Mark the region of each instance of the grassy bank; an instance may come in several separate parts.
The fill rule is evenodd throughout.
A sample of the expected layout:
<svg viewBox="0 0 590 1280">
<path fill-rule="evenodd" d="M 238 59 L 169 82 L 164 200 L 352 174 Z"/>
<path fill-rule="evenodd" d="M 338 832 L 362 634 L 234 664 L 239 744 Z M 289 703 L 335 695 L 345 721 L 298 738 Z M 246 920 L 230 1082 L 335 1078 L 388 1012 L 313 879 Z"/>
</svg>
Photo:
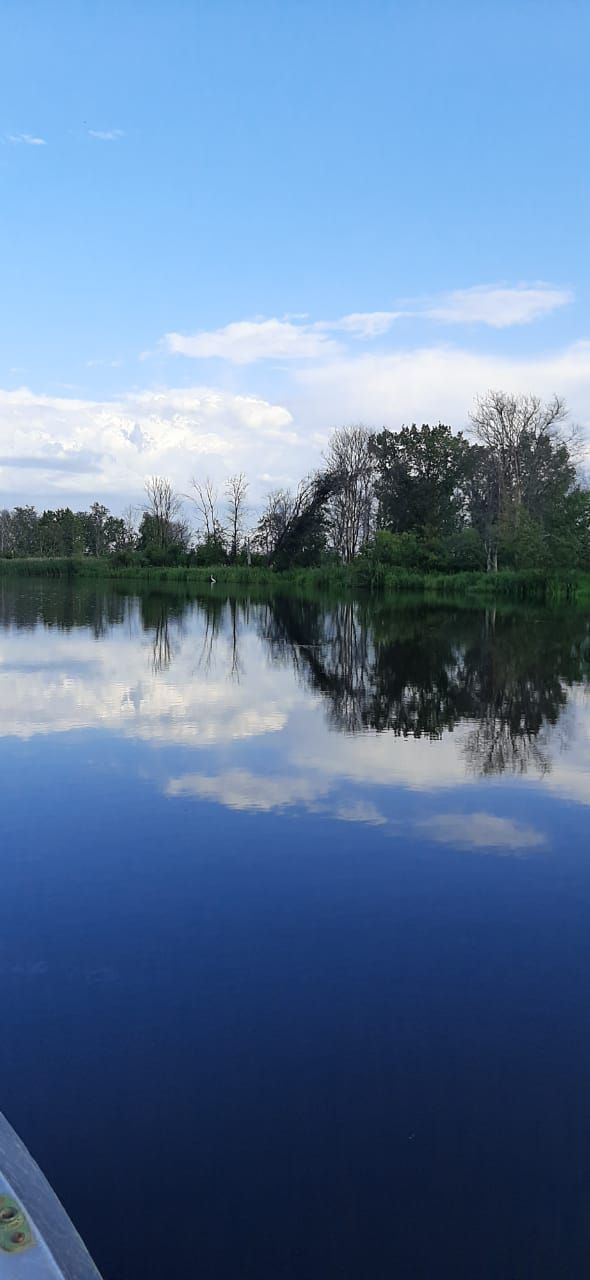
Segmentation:
<svg viewBox="0 0 590 1280">
<path fill-rule="evenodd" d="M 492 598 L 573 599 L 590 601 L 590 575 L 579 571 L 507 570 L 492 574 L 473 571 L 450 574 L 423 574 L 360 561 L 350 566 L 328 566 L 317 568 L 302 568 L 279 572 L 260 566 L 170 567 L 120 566 L 107 559 L 31 558 L 27 559 L 0 560 L 0 575 L 23 577 L 106 579 L 132 583 L 167 583 L 192 584 L 196 589 L 209 587 L 212 574 L 220 585 L 280 590 L 282 586 L 334 591 L 369 590 L 380 594 L 420 593 L 426 596 L 474 596 L 488 599 Z"/>
</svg>

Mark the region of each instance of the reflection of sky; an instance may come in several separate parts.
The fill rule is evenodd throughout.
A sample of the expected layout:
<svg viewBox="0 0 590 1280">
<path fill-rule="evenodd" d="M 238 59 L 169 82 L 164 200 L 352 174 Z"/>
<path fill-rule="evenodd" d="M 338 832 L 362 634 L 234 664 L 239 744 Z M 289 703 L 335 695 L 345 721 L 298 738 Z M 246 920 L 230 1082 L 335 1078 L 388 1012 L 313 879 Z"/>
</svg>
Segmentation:
<svg viewBox="0 0 590 1280">
<path fill-rule="evenodd" d="M 58 736 L 93 732 L 94 750 L 116 753 L 116 743 L 135 743 L 135 753 L 122 756 L 130 782 L 134 771 L 152 778 L 159 791 L 170 800 L 221 805 L 230 810 L 261 813 L 306 811 L 345 822 L 371 825 L 396 838 L 403 831 L 456 847 L 528 853 L 546 846 L 546 834 L 535 825 L 534 797 L 554 795 L 584 804 L 590 803 L 590 702 L 583 688 L 574 689 L 560 721 L 542 731 L 544 771 L 533 756 L 523 776 L 481 779 L 469 766 L 466 744 L 478 727 L 468 721 L 437 739 L 400 737 L 391 732 L 340 733 L 330 724 L 323 699 L 285 662 L 273 662 L 254 625 L 239 619 L 237 641 L 226 617 L 212 646 L 204 616 L 197 607 L 189 607 L 180 624 L 170 618 L 166 640 L 142 628 L 135 612 L 99 639 L 84 626 L 68 631 L 41 628 L 3 631 L 0 643 L 0 732 L 3 739 L 51 739 L 53 751 Z M 449 798 L 459 811 L 449 812 Z"/>
</svg>

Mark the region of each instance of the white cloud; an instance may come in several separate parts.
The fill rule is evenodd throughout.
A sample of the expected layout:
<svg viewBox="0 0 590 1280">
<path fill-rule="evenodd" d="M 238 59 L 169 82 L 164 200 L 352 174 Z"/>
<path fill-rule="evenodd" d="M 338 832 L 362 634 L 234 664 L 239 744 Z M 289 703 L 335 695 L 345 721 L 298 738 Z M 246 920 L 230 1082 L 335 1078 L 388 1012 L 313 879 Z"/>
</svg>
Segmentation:
<svg viewBox="0 0 590 1280">
<path fill-rule="evenodd" d="M 528 324 L 573 300 L 572 290 L 540 283 L 535 285 L 504 286 L 486 285 L 450 292 L 428 302 L 416 302 L 403 309 L 351 313 L 336 319 L 311 322 L 307 316 L 259 318 L 234 322 L 215 330 L 201 330 L 193 334 L 167 333 L 162 344 L 169 353 L 200 359 L 218 358 L 237 364 L 249 364 L 264 360 L 317 360 L 340 351 L 339 343 L 327 335 L 336 334 L 367 340 L 383 336 L 399 318 L 410 317 L 452 324 L 482 324 L 497 328 Z M 153 353 L 143 353 L 143 359 Z"/>
<path fill-rule="evenodd" d="M 590 341 L 584 340 L 560 350 L 522 357 L 486 354 L 448 345 L 431 346 L 355 356 L 341 356 L 310 369 L 297 369 L 292 380 L 300 392 L 288 401 L 298 419 L 305 420 L 309 432 L 322 430 L 333 423 L 363 421 L 369 425 L 398 427 L 405 422 L 446 421 L 458 429 L 465 427 L 475 396 L 494 386 L 516 393 L 533 391 L 545 398 L 557 392 L 566 398 L 573 419 L 590 426 Z"/>
<path fill-rule="evenodd" d="M 22 144 L 37 147 L 46 145 L 46 140 L 42 137 L 25 133 L 21 133 L 14 135 L 8 135 L 7 139 L 9 143 L 17 145 Z"/>
<path fill-rule="evenodd" d="M 311 359 L 337 351 L 336 345 L 321 332 L 304 323 L 297 324 L 290 320 L 271 319 L 235 322 L 214 331 L 201 331 L 189 336 L 171 332 L 165 336 L 164 342 L 170 354 L 180 354 L 195 358 L 220 358 L 239 364 L 249 364 L 265 359 Z"/>
<path fill-rule="evenodd" d="M 437 843 L 447 844 L 466 850 L 490 850 L 500 853 L 514 854 L 526 849 L 543 847 L 546 842 L 544 834 L 529 825 L 484 812 L 477 812 L 468 814 L 436 814 L 415 823 L 415 829 Z"/>
<path fill-rule="evenodd" d="M 92 138 L 103 141 L 114 141 L 124 137 L 124 131 L 118 128 L 112 128 L 114 129 L 100 130 L 88 129 L 88 135 Z"/>
<path fill-rule="evenodd" d="M 360 338 L 370 338 L 380 336 L 389 331 L 395 321 L 403 316 L 405 312 L 397 311 L 379 311 L 364 313 L 352 313 L 334 321 L 319 321 L 312 327 L 317 331 L 330 331 L 347 333 Z"/>
<path fill-rule="evenodd" d="M 40 491 L 47 501 L 65 491 L 73 502 L 78 494 L 121 496 L 121 505 L 140 494 L 147 474 L 166 473 L 182 492 L 187 490 L 192 474 L 204 469 L 218 479 L 234 470 L 246 470 L 255 486 L 257 471 L 284 469 L 285 447 L 296 453 L 302 446 L 288 408 L 253 395 L 236 395 L 208 387 L 135 392 L 116 400 L 96 401 L 72 397 L 37 394 L 25 387 L 10 391 L 0 389 L 0 471 L 3 489 L 17 491 L 19 498 Z M 294 462 L 295 476 L 305 469 L 308 461 L 302 457 Z"/>
<path fill-rule="evenodd" d="M 193 473 L 208 474 L 218 481 L 235 471 L 245 470 L 251 482 L 250 501 L 254 509 L 271 484 L 292 485 L 320 461 L 331 426 L 354 421 L 397 429 L 407 422 L 446 421 L 456 429 L 465 429 L 475 396 L 494 386 L 517 393 L 533 391 L 546 399 L 558 391 L 568 402 L 572 418 L 590 431 L 590 341 L 586 340 L 556 351 L 525 356 L 505 356 L 445 345 L 357 354 L 326 348 L 321 362 L 312 367 L 296 365 L 281 374 L 280 395 L 273 399 L 263 393 L 265 378 L 260 374 L 261 393 L 241 394 L 214 386 L 164 387 L 101 399 L 34 392 L 26 387 L 0 391 L 0 476 L 6 504 L 27 499 L 50 504 L 58 500 L 73 503 L 90 495 L 102 497 L 116 508 L 138 498 L 147 474 L 167 474 L 181 492 L 186 492 Z"/>
<path fill-rule="evenodd" d="M 487 285 L 449 292 L 425 307 L 419 314 L 436 321 L 451 324 L 482 324 L 497 328 L 528 324 L 571 302 L 574 295 L 570 289 L 554 287 L 543 283 L 533 285 L 520 285 L 515 287 Z"/>
<path fill-rule="evenodd" d="M 282 360 L 302 360 L 317 359 L 340 352 L 340 345 L 327 335 L 331 333 L 340 333 L 363 339 L 375 338 L 384 334 L 403 313 L 396 311 L 380 311 L 364 313 L 352 313 L 331 321 L 310 322 L 304 317 L 269 318 L 234 322 L 220 329 L 192 334 L 168 333 L 162 342 L 171 354 L 180 354 L 194 358 L 219 358 L 238 364 L 247 364 L 269 359 Z M 144 358 L 152 353 L 144 353 Z"/>
</svg>

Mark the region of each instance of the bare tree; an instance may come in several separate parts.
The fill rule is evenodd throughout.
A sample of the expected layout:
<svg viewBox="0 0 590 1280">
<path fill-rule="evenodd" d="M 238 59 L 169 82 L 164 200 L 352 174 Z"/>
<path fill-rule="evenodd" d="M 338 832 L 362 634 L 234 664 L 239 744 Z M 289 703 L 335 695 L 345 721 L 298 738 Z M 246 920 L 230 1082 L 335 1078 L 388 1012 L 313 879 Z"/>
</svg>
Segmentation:
<svg viewBox="0 0 590 1280">
<path fill-rule="evenodd" d="M 246 512 L 246 502 L 248 487 L 248 482 L 242 472 L 229 478 L 226 483 L 225 490 L 227 501 L 227 537 L 229 549 L 229 556 L 232 561 L 237 559 L 240 539 L 244 532 Z"/>
<path fill-rule="evenodd" d="M 124 540 L 125 546 L 131 549 L 136 546 L 138 534 L 137 531 L 137 523 L 138 509 L 130 504 L 124 509 L 122 517 L 124 528 Z"/>
<path fill-rule="evenodd" d="M 477 398 L 470 417 L 477 439 L 489 450 L 497 470 L 500 510 L 510 501 L 518 511 L 523 502 L 526 475 L 534 455 L 534 448 L 543 437 L 554 436 L 567 416 L 567 409 L 563 400 L 556 395 L 545 404 L 535 395 L 511 395 L 501 391 L 489 391 L 485 396 Z"/>
<path fill-rule="evenodd" d="M 211 479 L 207 477 L 204 484 L 193 477 L 191 483 L 192 493 L 187 496 L 196 508 L 199 524 L 199 531 L 208 542 L 221 537 L 221 524 L 218 508 L 218 492 Z"/>
<path fill-rule="evenodd" d="M 356 556 L 368 539 L 371 531 L 375 504 L 374 493 L 375 466 L 371 447 L 372 433 L 362 425 L 338 428 L 332 435 L 325 456 L 328 471 L 337 478 L 338 483 L 328 505 L 328 532 L 333 546 L 344 561 L 348 562 Z"/>
<path fill-rule="evenodd" d="M 145 512 L 152 518 L 155 535 L 156 545 L 164 549 L 171 540 L 174 524 L 181 507 L 181 500 L 174 490 L 169 480 L 163 477 L 153 476 L 146 481 L 145 488 L 146 497 Z"/>
</svg>

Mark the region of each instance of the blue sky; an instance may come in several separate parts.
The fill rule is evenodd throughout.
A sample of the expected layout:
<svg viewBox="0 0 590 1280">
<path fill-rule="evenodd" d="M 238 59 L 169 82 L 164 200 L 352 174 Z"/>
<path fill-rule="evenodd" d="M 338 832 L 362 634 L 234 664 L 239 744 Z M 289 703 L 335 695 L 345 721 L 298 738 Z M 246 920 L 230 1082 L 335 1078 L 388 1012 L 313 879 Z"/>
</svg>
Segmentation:
<svg viewBox="0 0 590 1280">
<path fill-rule="evenodd" d="M 0 502 L 81 503 L 98 494 L 117 508 L 139 497 L 145 475 L 162 471 L 186 489 L 190 476 L 248 470 L 254 500 L 272 485 L 291 482 L 317 461 L 332 425 L 359 420 L 378 426 L 439 417 L 464 428 L 474 394 L 490 385 L 566 396 L 576 419 L 590 429 L 590 371 L 587 133 L 590 11 L 583 3 L 401 3 L 189 2 L 9 3 L 0 16 Z"/>
</svg>

